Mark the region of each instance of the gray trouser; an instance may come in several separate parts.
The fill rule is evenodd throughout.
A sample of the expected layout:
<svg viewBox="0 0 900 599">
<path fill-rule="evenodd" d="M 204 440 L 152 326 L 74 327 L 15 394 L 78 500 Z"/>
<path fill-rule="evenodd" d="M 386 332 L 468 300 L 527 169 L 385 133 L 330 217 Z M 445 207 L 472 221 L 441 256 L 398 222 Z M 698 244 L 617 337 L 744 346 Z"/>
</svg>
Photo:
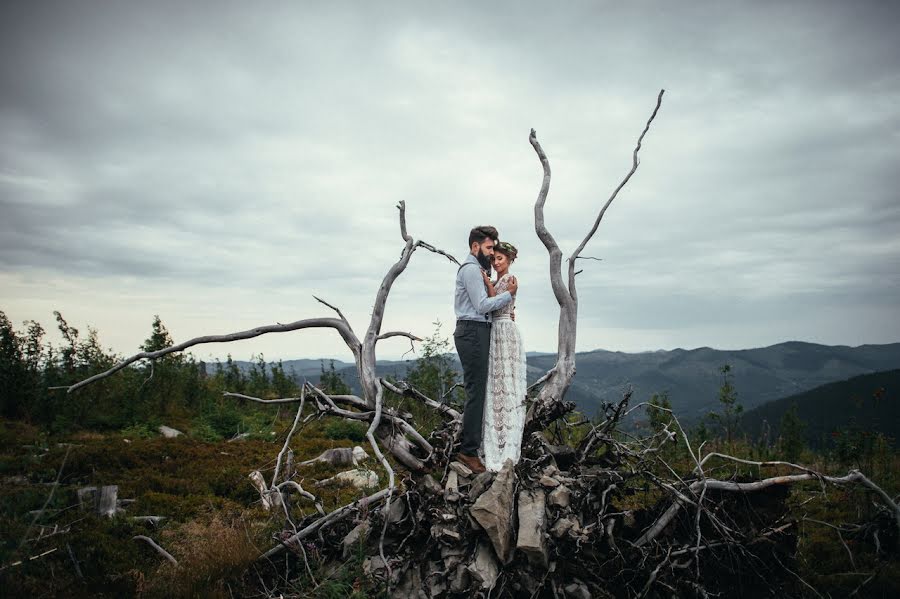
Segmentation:
<svg viewBox="0 0 900 599">
<path fill-rule="evenodd" d="M 459 320 L 454 333 L 454 340 L 463 370 L 464 382 L 467 398 L 464 409 L 460 447 L 460 453 L 476 457 L 482 441 L 483 414 L 486 394 L 491 325 L 486 322 Z"/>
</svg>

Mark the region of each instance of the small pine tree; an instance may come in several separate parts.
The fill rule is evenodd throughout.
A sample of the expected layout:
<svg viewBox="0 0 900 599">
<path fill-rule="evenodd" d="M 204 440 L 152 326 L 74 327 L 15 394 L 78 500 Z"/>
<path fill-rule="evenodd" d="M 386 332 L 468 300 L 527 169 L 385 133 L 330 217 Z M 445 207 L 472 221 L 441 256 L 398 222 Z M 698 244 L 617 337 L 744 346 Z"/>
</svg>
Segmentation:
<svg viewBox="0 0 900 599">
<path fill-rule="evenodd" d="M 319 384 L 319 388 L 327 394 L 332 395 L 342 395 L 351 393 L 351 389 L 340 374 L 335 369 L 334 360 L 330 360 L 330 365 L 328 370 L 325 369 L 324 361 L 321 362 L 321 372 Z"/>
<path fill-rule="evenodd" d="M 708 417 L 717 423 L 721 431 L 725 433 L 725 438 L 729 448 L 733 448 L 733 440 L 737 430 L 741 415 L 743 411 L 743 407 L 738 401 L 737 391 L 731 381 L 731 368 L 730 364 L 725 364 L 719 369 L 724 381 L 719 389 L 718 399 L 723 412 L 710 412 Z"/>
<path fill-rule="evenodd" d="M 661 393 L 655 394 L 651 397 L 646 413 L 648 418 L 650 428 L 654 433 L 658 433 L 673 422 L 673 418 L 671 412 L 671 404 L 666 390 Z"/>
<path fill-rule="evenodd" d="M 800 419 L 798 412 L 798 405 L 795 401 L 791 407 L 782 417 L 780 423 L 780 446 L 781 452 L 785 459 L 791 461 L 795 461 L 800 455 L 805 446 L 804 433 L 806 427 L 806 423 Z"/>
</svg>

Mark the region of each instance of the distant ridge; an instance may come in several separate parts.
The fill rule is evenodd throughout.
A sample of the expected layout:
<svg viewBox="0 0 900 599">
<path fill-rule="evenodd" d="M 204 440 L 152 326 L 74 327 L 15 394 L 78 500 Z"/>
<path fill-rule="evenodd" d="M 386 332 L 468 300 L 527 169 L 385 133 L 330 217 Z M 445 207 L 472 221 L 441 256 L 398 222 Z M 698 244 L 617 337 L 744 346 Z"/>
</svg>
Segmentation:
<svg viewBox="0 0 900 599">
<path fill-rule="evenodd" d="M 747 411 L 765 403 L 859 375 L 900 368 L 900 343 L 879 345 L 829 346 L 798 341 L 789 341 L 767 347 L 739 350 L 719 350 L 708 347 L 630 353 L 597 349 L 576 354 L 577 374 L 567 398 L 576 403 L 587 415 L 595 415 L 603 402 L 617 401 L 628 384 L 634 389 L 633 403 L 647 400 L 655 393 L 667 391 L 674 409 L 688 422 L 696 420 L 716 405 L 717 390 L 721 384 L 720 367 L 726 363 L 732 366 L 733 381 L 740 401 Z M 318 381 L 323 361 L 328 369 L 331 359 L 283 360 L 285 371 L 298 377 Z M 528 352 L 527 360 L 529 382 L 535 380 L 555 364 L 556 353 Z M 378 375 L 391 375 L 403 378 L 415 362 L 415 358 L 401 361 L 378 361 Z M 335 360 L 335 368 L 355 391 L 360 392 L 354 364 Z M 249 362 L 237 362 L 240 367 L 247 369 Z"/>
<path fill-rule="evenodd" d="M 796 403 L 799 419 L 806 423 L 805 434 L 807 443 L 814 447 L 823 447 L 832 433 L 846 431 L 851 425 L 870 433 L 883 433 L 893 438 L 894 446 L 900 435 L 900 369 L 856 376 L 843 381 L 828 384 L 794 395 L 766 403 L 744 414 L 741 425 L 743 431 L 753 438 L 758 438 L 765 421 L 770 426 L 772 440 L 778 437 L 781 418 Z"/>
</svg>

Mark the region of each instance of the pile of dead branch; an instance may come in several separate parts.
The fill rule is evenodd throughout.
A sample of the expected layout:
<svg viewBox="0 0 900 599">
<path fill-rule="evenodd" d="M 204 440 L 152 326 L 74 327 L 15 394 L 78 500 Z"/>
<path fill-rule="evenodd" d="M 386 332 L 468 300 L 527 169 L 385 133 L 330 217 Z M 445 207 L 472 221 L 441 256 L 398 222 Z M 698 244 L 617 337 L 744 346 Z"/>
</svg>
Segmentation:
<svg viewBox="0 0 900 599">
<path fill-rule="evenodd" d="M 553 444 L 547 428 L 529 433 L 520 463 L 508 462 L 500 472 L 475 475 L 463 464 L 447 459 L 459 425 L 458 415 L 450 408 L 444 423 L 430 437 L 434 451 L 426 459 L 426 472 L 405 474 L 389 500 L 383 491 L 324 516 L 316 514 L 291 525 L 266 557 L 282 568 L 280 553 L 289 555 L 290 568 L 299 574 L 305 571 L 309 546 L 337 564 L 363 551 L 365 573 L 377 579 L 396 597 L 519 597 L 800 596 L 806 588 L 794 562 L 798 523 L 790 517 L 785 501 L 789 484 L 813 479 L 828 485 L 863 484 L 878 495 L 879 488 L 857 471 L 840 478 L 820 475 L 796 465 L 772 462 L 755 464 L 796 470 L 794 474 L 757 480 L 722 480 L 704 476 L 704 468 L 716 460 L 736 460 L 720 454 L 696 455 L 677 421 L 651 437 L 628 440 L 615 429 L 628 410 L 629 393 L 616 406 L 608 406 L 606 421 L 595 425 L 578 444 Z M 692 473 L 658 475 L 669 467 L 661 455 L 677 438 L 698 460 Z M 896 538 L 900 515 L 891 499 L 886 497 L 884 515 L 871 520 L 871 540 Z M 635 498 L 654 489 L 662 495 L 655 505 L 635 508 Z M 419 395 L 407 386 L 388 383 L 394 390 Z M 560 419 L 574 406 L 563 404 Z"/>
</svg>

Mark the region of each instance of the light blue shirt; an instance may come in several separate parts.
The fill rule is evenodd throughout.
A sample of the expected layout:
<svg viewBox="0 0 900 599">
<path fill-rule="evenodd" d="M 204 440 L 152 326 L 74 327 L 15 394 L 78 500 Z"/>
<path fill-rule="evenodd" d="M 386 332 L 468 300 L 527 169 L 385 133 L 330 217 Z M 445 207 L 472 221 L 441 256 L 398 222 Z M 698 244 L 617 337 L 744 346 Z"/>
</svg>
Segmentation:
<svg viewBox="0 0 900 599">
<path fill-rule="evenodd" d="M 491 322 L 491 312 L 502 308 L 509 304 L 513 298 L 507 290 L 492 298 L 488 296 L 485 284 L 481 273 L 482 269 L 475 256 L 469 254 L 458 271 L 456 279 L 454 305 L 457 320 L 468 320 L 480 322 Z"/>
</svg>

